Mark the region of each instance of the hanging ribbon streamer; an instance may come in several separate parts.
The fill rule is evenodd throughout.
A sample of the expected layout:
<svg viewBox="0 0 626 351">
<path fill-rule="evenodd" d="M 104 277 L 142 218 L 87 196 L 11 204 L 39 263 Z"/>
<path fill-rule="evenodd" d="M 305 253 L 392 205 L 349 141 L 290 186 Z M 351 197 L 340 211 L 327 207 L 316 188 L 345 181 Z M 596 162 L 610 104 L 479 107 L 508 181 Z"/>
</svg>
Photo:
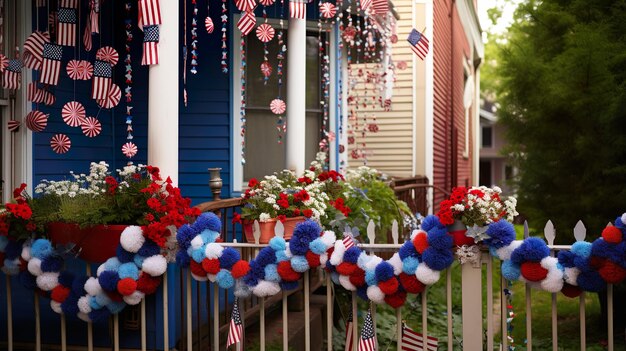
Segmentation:
<svg viewBox="0 0 626 351">
<path fill-rule="evenodd" d="M 329 130 L 329 99 L 330 77 L 330 72 L 328 50 L 329 50 L 328 33 L 326 35 L 322 35 L 324 25 L 328 25 L 328 19 L 333 17 L 336 11 L 333 4 L 328 3 L 324 3 L 320 0 L 318 6 L 320 9 L 320 16 L 318 22 L 318 54 L 322 69 L 322 76 L 321 83 L 322 97 L 320 103 L 322 107 L 323 116 L 322 123 L 322 129 L 323 137 L 319 144 L 319 151 L 326 153 L 329 151 L 330 142 L 334 141 L 334 132 Z"/>
<path fill-rule="evenodd" d="M 222 50 L 221 65 L 221 69 L 224 74 L 228 74 L 228 66 L 227 59 L 228 61 L 227 34 L 228 12 L 227 5 L 227 0 L 222 0 L 222 14 L 221 18 L 222 24 L 222 44 L 221 46 Z"/>
<path fill-rule="evenodd" d="M 192 0 L 193 7 L 193 11 L 191 29 L 191 65 L 190 72 L 193 74 L 197 74 L 198 58 L 198 42 L 197 37 L 198 39 L 197 26 L 197 17 L 198 11 L 197 4 L 197 0 Z"/>
<path fill-rule="evenodd" d="M 286 47 L 283 36 L 284 34 L 284 27 L 285 7 L 284 0 L 281 0 L 280 7 L 280 22 L 279 20 L 280 28 L 277 37 L 278 44 L 277 65 L 278 95 L 278 96 L 272 103 L 275 107 L 270 106 L 273 113 L 277 114 L 277 120 L 276 124 L 277 132 L 277 143 L 282 145 L 283 138 L 286 131 L 286 125 L 283 117 L 286 107 L 285 103 L 282 99 L 283 69 L 284 60 L 286 53 Z"/>
<path fill-rule="evenodd" d="M 246 90 L 246 49 L 245 36 L 242 36 L 240 45 L 241 59 L 240 73 L 241 75 L 241 102 L 240 113 L 241 129 L 240 133 L 241 137 L 241 161 L 242 165 L 245 164 L 245 150 L 246 144 L 245 140 L 246 134 Z"/>
<path fill-rule="evenodd" d="M 187 82 L 187 60 L 188 56 L 187 43 L 187 1 L 183 1 L 183 26 L 184 30 L 183 39 L 183 45 L 182 49 L 183 53 L 183 103 L 186 108 L 188 103 Z"/>
<path fill-rule="evenodd" d="M 133 76 L 131 46 L 134 38 L 132 31 L 132 19 L 131 15 L 132 9 L 132 1 L 127 1 L 125 5 L 125 25 L 126 41 L 125 46 L 126 56 L 124 61 L 125 65 L 125 84 L 124 93 L 126 104 L 126 128 L 127 134 L 126 141 L 134 146 L 132 142 L 133 138 L 133 115 L 132 111 L 133 109 L 132 98 Z M 122 152 L 126 157 L 131 158 L 137 153 L 137 146 L 134 147 L 135 152 L 125 152 L 123 145 Z"/>
</svg>

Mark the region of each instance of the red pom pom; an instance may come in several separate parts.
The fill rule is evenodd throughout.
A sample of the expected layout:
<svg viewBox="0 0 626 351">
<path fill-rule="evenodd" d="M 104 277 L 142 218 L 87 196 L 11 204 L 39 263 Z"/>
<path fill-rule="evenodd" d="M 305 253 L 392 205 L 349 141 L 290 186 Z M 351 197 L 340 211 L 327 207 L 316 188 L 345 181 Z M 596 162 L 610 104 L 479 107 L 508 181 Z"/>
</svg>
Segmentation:
<svg viewBox="0 0 626 351">
<path fill-rule="evenodd" d="M 607 283 L 612 284 L 618 284 L 623 281 L 626 277 L 626 270 L 613 262 L 609 260 L 605 260 L 604 265 L 597 271 L 600 275 Z"/>
<path fill-rule="evenodd" d="M 378 286 L 381 290 L 381 291 L 387 295 L 389 295 L 393 294 L 398 290 L 399 284 L 398 280 L 394 277 L 393 277 L 383 282 L 378 282 Z"/>
<path fill-rule="evenodd" d="M 247 274 L 250 268 L 248 262 L 243 260 L 240 260 L 233 265 L 231 269 L 231 273 L 233 277 L 233 278 L 237 279 L 241 278 Z"/>
<path fill-rule="evenodd" d="M 404 290 L 405 290 L 409 293 L 415 294 L 420 293 L 425 290 L 425 285 L 418 280 L 417 277 L 413 274 L 410 275 L 403 272 L 399 276 L 400 282 Z"/>
<path fill-rule="evenodd" d="M 360 268 L 357 265 L 357 267 L 354 271 L 350 276 L 349 279 L 350 283 L 354 285 L 356 287 L 360 287 L 364 285 L 365 285 L 365 271 Z"/>
<path fill-rule="evenodd" d="M 137 289 L 147 295 L 155 293 L 161 282 L 161 277 L 153 277 L 146 273 L 141 273 L 139 280 L 137 282 Z"/>
<path fill-rule="evenodd" d="M 25 271 L 27 269 L 28 263 L 29 262 L 25 261 L 20 255 L 19 259 L 20 263 L 19 265 L 20 271 Z"/>
<path fill-rule="evenodd" d="M 202 266 L 202 264 L 195 262 L 197 261 L 191 260 L 190 263 L 190 269 L 193 274 L 197 276 L 203 277 L 206 276 L 206 272 Z"/>
<path fill-rule="evenodd" d="M 467 230 L 461 230 L 457 231 L 452 231 L 448 233 L 453 237 L 453 242 L 454 246 L 473 245 L 475 245 L 474 239 L 470 237 L 466 236 L 466 234 Z"/>
<path fill-rule="evenodd" d="M 596 256 L 592 256 L 589 262 L 590 266 L 595 270 L 599 270 L 604 264 L 606 260 L 603 258 Z"/>
<path fill-rule="evenodd" d="M 336 268 L 337 273 L 341 275 L 345 275 L 349 276 L 350 275 L 354 272 L 357 267 L 357 265 L 352 263 L 346 262 L 341 262 Z"/>
<path fill-rule="evenodd" d="M 561 291 L 566 297 L 573 298 L 578 297 L 581 293 L 582 291 L 579 287 L 571 285 L 572 284 L 565 283 Z"/>
<path fill-rule="evenodd" d="M 61 303 L 65 301 L 69 295 L 71 290 L 69 288 L 59 284 L 51 291 L 51 299 L 59 303 Z"/>
<path fill-rule="evenodd" d="M 130 295 L 136 291 L 137 287 L 137 283 L 134 279 L 130 278 L 125 278 L 118 281 L 117 288 L 118 291 L 121 295 L 126 296 Z"/>
<path fill-rule="evenodd" d="M 426 233 L 422 232 L 420 232 L 414 237 L 413 241 L 412 241 L 415 248 L 418 253 L 421 254 L 428 248 L 428 239 Z"/>
<path fill-rule="evenodd" d="M 521 273 L 523 277 L 529 281 L 533 282 L 537 282 L 542 280 L 546 278 L 548 273 L 548 270 L 542 267 L 539 262 L 524 262 L 521 266 Z"/>
<path fill-rule="evenodd" d="M 119 293 L 117 291 L 114 291 L 110 292 L 106 292 L 107 296 L 114 302 L 123 302 L 123 296 Z"/>
<path fill-rule="evenodd" d="M 202 268 L 209 274 L 216 275 L 220 270 L 220 263 L 219 259 L 212 259 L 205 258 L 202 262 Z"/>
<path fill-rule="evenodd" d="M 282 261 L 278 263 L 277 267 L 277 271 L 281 278 L 285 281 L 290 282 L 297 281 L 300 279 L 301 275 L 300 273 L 293 270 L 289 261 Z"/>
<path fill-rule="evenodd" d="M 404 304 L 406 300 L 407 294 L 404 290 L 400 290 L 395 293 L 394 294 L 385 296 L 385 302 L 389 305 L 394 308 L 398 308 L 404 305 Z"/>
<path fill-rule="evenodd" d="M 602 234 L 602 238 L 606 241 L 610 243 L 617 244 L 621 242 L 622 240 L 622 235 L 621 230 L 614 226 L 608 226 L 603 229 Z"/>
<path fill-rule="evenodd" d="M 318 255 L 314 253 L 311 251 L 307 251 L 306 256 L 307 261 L 310 268 L 315 268 L 320 266 L 320 255 Z"/>
</svg>

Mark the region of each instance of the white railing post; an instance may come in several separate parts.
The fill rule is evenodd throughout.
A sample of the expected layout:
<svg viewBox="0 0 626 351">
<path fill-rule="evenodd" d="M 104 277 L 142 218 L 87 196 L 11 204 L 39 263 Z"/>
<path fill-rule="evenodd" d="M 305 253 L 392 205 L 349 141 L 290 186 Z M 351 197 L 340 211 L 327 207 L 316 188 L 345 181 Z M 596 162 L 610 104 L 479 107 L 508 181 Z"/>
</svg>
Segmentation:
<svg viewBox="0 0 626 351">
<path fill-rule="evenodd" d="M 481 270 L 481 265 L 480 260 L 476 263 L 465 263 L 461 264 L 461 271 L 462 277 L 461 281 L 462 287 L 462 330 L 463 350 L 470 351 L 479 350 L 483 350 L 482 339 L 483 334 L 482 325 L 482 293 Z"/>
</svg>

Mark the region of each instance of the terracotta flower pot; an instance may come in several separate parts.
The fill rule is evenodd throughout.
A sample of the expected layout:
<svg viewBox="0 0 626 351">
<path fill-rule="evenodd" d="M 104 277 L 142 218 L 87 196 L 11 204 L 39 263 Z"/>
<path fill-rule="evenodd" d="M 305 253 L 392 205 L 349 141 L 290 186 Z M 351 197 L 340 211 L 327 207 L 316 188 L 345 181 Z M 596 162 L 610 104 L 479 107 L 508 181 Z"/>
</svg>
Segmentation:
<svg viewBox="0 0 626 351">
<path fill-rule="evenodd" d="M 453 239 L 454 246 L 471 245 L 475 245 L 474 239 L 470 237 L 466 236 L 467 228 L 463 222 L 459 220 L 455 220 L 453 224 L 448 226 L 448 232 Z"/>
<path fill-rule="evenodd" d="M 275 227 L 278 220 L 279 219 L 273 218 L 264 222 L 259 221 L 260 231 L 261 233 L 259 241 L 260 244 L 267 244 L 275 235 Z M 304 222 L 306 218 L 302 216 L 296 217 L 288 218 L 283 222 L 284 230 L 284 236 L 285 240 L 289 240 L 292 236 L 296 225 L 299 223 Z M 255 241 L 253 233 L 253 228 L 254 220 L 245 220 L 243 223 L 243 227 L 247 242 L 254 243 Z"/>
<path fill-rule="evenodd" d="M 76 250 L 80 250 L 79 258 L 91 263 L 101 263 L 116 255 L 116 249 L 120 242 L 121 233 L 128 225 L 98 225 L 91 227 L 81 229 L 77 224 L 58 222 L 54 222 L 47 225 L 47 233 L 49 238 L 53 244 L 65 244 L 72 243 L 76 245 Z"/>
</svg>

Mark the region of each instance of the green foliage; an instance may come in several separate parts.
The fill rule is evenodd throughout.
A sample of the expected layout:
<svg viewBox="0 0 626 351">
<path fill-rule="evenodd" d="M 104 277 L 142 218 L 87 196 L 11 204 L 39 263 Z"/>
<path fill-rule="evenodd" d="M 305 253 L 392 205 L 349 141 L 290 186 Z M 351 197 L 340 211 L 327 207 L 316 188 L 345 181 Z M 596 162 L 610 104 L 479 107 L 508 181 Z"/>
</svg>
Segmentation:
<svg viewBox="0 0 626 351">
<path fill-rule="evenodd" d="M 626 1 L 548 0 L 540 1 L 532 0 L 520 4 L 515 14 L 515 19 L 499 49 L 497 70 L 501 121 L 508 129 L 509 147 L 507 151 L 520 172 L 515 182 L 518 191 L 519 207 L 530 220 L 532 226 L 542 228 L 548 219 L 552 219 L 558 229 L 571 229 L 578 219 L 582 219 L 590 230 L 590 236 L 597 236 L 604 225 L 623 211 L 626 194 L 626 127 L 626 35 Z M 570 243 L 571 238 L 557 236 Z"/>
</svg>

